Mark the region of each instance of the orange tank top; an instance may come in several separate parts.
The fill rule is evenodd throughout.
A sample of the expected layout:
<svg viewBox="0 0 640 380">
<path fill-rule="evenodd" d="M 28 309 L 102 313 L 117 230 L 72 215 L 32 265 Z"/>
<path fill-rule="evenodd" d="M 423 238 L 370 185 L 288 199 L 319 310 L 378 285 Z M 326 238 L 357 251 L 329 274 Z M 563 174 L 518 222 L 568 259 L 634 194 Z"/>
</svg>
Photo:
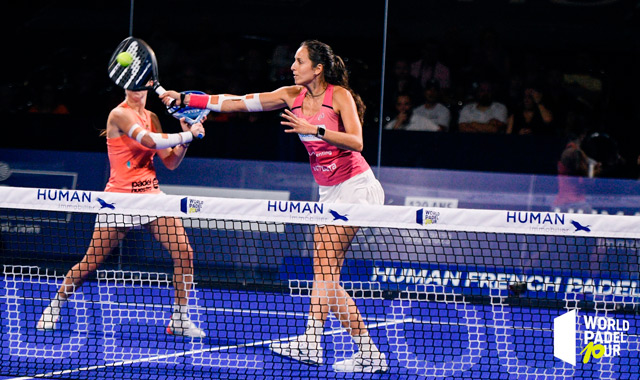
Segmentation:
<svg viewBox="0 0 640 380">
<path fill-rule="evenodd" d="M 147 148 L 125 134 L 115 138 L 107 138 L 107 147 L 110 166 L 110 177 L 105 189 L 106 192 L 136 193 L 161 193 L 158 182 L 153 162 L 156 150 Z M 152 124 L 150 111 L 144 110 L 143 115 L 139 115 L 124 102 L 118 105 L 130 111 L 136 118 L 136 122 L 145 129 L 151 132 L 156 132 L 155 128 Z"/>
</svg>

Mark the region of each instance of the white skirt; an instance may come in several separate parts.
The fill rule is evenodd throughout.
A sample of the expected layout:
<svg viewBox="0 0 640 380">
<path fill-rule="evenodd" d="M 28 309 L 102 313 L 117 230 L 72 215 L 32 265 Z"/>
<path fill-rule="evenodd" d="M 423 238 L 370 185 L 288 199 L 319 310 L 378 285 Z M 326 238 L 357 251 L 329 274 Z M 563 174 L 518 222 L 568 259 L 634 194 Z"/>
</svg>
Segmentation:
<svg viewBox="0 0 640 380">
<path fill-rule="evenodd" d="M 370 204 L 379 205 L 384 204 L 384 191 L 380 183 L 375 177 L 371 169 L 355 176 L 339 184 L 331 186 L 319 186 L 319 202 L 326 203 Z"/>
<path fill-rule="evenodd" d="M 157 217 L 147 216 L 131 215 L 109 214 L 98 214 L 95 221 L 94 228 L 133 228 L 143 226 L 157 219 Z"/>
</svg>

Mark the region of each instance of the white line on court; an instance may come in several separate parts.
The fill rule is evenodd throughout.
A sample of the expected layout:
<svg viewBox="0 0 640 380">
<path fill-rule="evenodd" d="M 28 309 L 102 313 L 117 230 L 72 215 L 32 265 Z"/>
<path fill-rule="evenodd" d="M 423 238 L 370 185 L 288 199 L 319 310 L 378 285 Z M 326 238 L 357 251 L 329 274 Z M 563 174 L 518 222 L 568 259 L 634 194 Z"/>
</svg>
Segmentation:
<svg viewBox="0 0 640 380">
<path fill-rule="evenodd" d="M 188 351 L 171 354 L 161 355 L 154 357 L 123 361 L 101 365 L 90 366 L 74 369 L 64 370 L 35 375 L 30 377 L 18 377 L 5 380 L 25 380 L 72 374 L 73 373 L 96 370 L 147 362 L 152 362 L 158 360 L 208 352 L 222 351 L 230 349 L 252 347 L 266 345 L 277 342 L 288 341 L 294 340 L 298 336 L 294 336 L 285 338 L 229 346 L 213 347 L 204 349 Z M 408 323 L 414 320 L 411 318 L 400 320 L 394 320 L 380 323 L 376 323 L 366 326 L 369 329 L 377 328 L 397 324 Z M 335 335 L 341 333 L 346 332 L 346 329 L 342 328 L 326 332 L 322 335 Z"/>
</svg>

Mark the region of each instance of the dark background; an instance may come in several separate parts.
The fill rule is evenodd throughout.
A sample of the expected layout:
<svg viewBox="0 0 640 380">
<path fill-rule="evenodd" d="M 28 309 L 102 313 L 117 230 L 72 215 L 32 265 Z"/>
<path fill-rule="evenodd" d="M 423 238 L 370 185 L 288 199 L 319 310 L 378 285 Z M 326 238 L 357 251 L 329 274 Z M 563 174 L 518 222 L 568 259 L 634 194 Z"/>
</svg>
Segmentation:
<svg viewBox="0 0 640 380">
<path fill-rule="evenodd" d="M 439 42 L 442 61 L 452 70 L 452 112 L 469 99 L 475 71 L 468 57 L 484 30 L 493 30 L 511 65 L 501 74 L 502 97 L 506 98 L 511 77 L 533 72 L 542 77 L 550 73 L 588 73 L 603 80 L 602 101 L 583 113 L 579 127 L 607 134 L 614 141 L 624 162 L 611 176 L 636 179 L 640 114 L 638 110 L 638 45 L 640 13 L 640 1 L 535 0 L 468 0 L 406 1 L 390 0 L 386 11 L 384 1 L 302 1 L 285 0 L 263 1 L 239 0 L 231 2 L 193 0 L 188 2 L 138 0 L 133 3 L 133 35 L 151 44 L 158 58 L 161 84 L 168 89 L 232 93 L 267 91 L 293 83 L 286 63 L 281 74 L 273 58 L 274 48 L 287 46 L 294 51 L 302 40 L 313 37 L 329 44 L 346 60 L 351 73 L 351 84 L 368 106 L 364 128 L 365 156 L 372 165 L 396 166 L 540 174 L 555 174 L 557 160 L 573 131 L 558 122 L 557 133 L 547 136 L 527 136 L 462 134 L 455 131 L 436 133 L 379 130 L 384 46 L 386 74 L 396 56 L 418 59 L 422 45 L 430 39 Z M 104 140 L 98 134 L 105 124 L 108 111 L 124 99 L 122 90 L 112 85 L 105 72 L 108 60 L 118 43 L 129 35 L 131 2 L 30 1 L 5 3 L 3 14 L 3 68 L 1 76 L 3 131 L 0 147 L 87 151 L 106 151 Z M 207 123 L 207 137 L 190 148 L 189 156 L 290 161 L 307 161 L 306 153 L 296 137 L 281 132 L 277 112 L 261 114 L 213 115 Z M 166 131 L 178 131 L 178 124 L 164 113 L 161 103 L 151 93 L 147 106 L 160 115 Z M 43 95 L 50 94 L 48 102 L 63 103 L 69 111 L 64 115 L 33 111 L 34 106 L 47 101 Z M 384 118 L 394 117 L 388 107 L 392 100 L 385 98 Z M 385 11 L 388 16 L 387 43 L 383 46 Z"/>
</svg>

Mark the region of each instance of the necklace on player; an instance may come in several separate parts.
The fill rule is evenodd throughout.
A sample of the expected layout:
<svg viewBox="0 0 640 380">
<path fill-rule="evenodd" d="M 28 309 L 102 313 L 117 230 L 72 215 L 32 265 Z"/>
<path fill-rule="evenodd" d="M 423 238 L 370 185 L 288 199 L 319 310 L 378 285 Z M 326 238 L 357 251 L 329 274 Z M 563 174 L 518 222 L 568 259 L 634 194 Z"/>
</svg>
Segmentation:
<svg viewBox="0 0 640 380">
<path fill-rule="evenodd" d="M 328 87 L 328 85 L 327 85 L 322 92 L 316 95 L 315 95 L 310 91 L 308 91 L 306 95 L 307 95 L 312 98 L 316 98 L 319 97 L 325 93 Z"/>
</svg>

